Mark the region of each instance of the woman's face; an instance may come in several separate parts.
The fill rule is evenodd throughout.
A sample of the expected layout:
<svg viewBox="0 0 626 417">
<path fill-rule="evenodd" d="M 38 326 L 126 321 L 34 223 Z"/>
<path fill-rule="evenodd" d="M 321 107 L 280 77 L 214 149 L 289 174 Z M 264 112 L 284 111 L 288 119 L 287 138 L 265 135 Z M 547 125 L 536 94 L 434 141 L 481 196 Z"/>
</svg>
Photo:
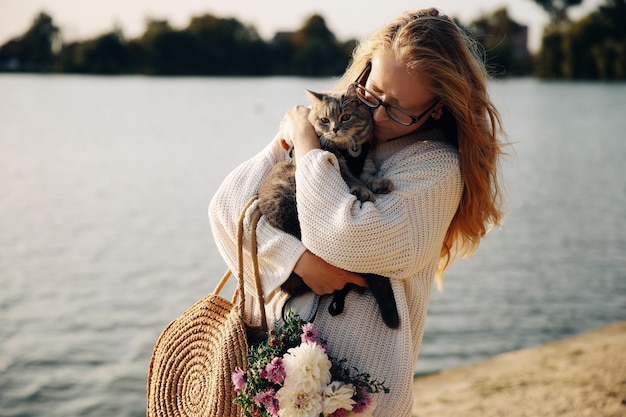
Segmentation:
<svg viewBox="0 0 626 417">
<path fill-rule="evenodd" d="M 371 64 L 371 71 L 366 82 L 365 87 L 389 105 L 395 106 L 412 115 L 419 115 L 433 105 L 436 99 L 435 95 L 430 90 L 430 85 L 418 74 L 409 71 L 405 63 L 397 60 L 393 53 L 378 53 L 373 56 Z M 430 116 L 440 105 L 436 105 L 434 109 L 428 112 L 417 122 L 408 126 L 403 126 L 390 118 L 384 106 L 380 106 L 373 110 L 373 117 L 375 122 L 374 135 L 379 143 L 400 137 L 418 130 L 423 126 Z"/>
</svg>

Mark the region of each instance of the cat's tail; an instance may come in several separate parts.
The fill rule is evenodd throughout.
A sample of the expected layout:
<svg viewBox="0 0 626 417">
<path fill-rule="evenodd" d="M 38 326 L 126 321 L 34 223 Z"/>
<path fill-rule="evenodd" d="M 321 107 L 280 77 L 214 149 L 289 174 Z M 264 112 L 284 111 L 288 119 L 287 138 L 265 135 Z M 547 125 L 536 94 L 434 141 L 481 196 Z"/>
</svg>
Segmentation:
<svg viewBox="0 0 626 417">
<path fill-rule="evenodd" d="M 389 278 L 374 274 L 360 274 L 365 278 L 372 293 L 376 300 L 379 307 L 382 319 L 389 328 L 395 329 L 400 326 L 400 318 L 397 310 L 397 306 L 392 286 Z"/>
</svg>

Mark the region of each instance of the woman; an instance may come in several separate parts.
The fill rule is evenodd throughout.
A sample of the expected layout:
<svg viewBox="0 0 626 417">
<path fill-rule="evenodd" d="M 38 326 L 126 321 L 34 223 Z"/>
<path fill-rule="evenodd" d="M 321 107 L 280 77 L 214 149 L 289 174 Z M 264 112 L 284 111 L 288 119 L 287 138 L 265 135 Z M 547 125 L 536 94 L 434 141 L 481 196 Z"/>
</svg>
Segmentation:
<svg viewBox="0 0 626 417">
<path fill-rule="evenodd" d="M 335 157 L 319 148 L 319 141 L 307 119 L 308 107 L 296 106 L 283 119 L 279 135 L 260 153 L 244 163 L 228 176 L 211 201 L 209 215 L 218 247 L 229 266 L 236 270 L 236 226 L 238 215 L 247 200 L 256 193 L 259 183 L 276 162 L 287 159 L 284 143 L 293 145 L 297 162 L 296 178 L 298 211 L 302 232 L 302 241 L 274 229 L 261 219 L 257 231 L 260 268 L 269 320 L 278 320 L 286 297 L 277 289 L 292 271 L 296 272 L 317 295 L 329 294 L 349 283 L 366 285 L 361 277 L 347 271 L 376 273 L 391 278 L 401 323 L 400 329 L 389 329 L 380 319 L 376 302 L 369 292 L 348 294 L 343 314 L 333 317 L 326 312 L 330 298 L 310 294 L 289 301 L 288 305 L 306 319 L 313 317 L 322 337 L 328 341 L 331 356 L 348 359 L 349 364 L 385 382 L 392 392 L 378 396 L 375 416 L 411 416 L 413 374 L 423 334 L 426 314 L 433 282 L 441 284 L 444 271 L 454 257 L 470 255 L 490 228 L 500 223 L 502 217 L 497 166 L 502 146 L 499 114 L 488 98 L 485 67 L 461 29 L 434 8 L 404 14 L 379 31 L 355 50 L 352 62 L 337 87 L 341 91 L 351 84 L 356 85 L 362 102 L 371 107 L 375 124 L 372 150 L 381 176 L 391 180 L 396 188 L 391 193 L 377 196 L 376 202 L 360 203 L 350 192 L 340 174 Z M 258 311 L 255 300 L 248 297 L 250 311 Z M 251 266 L 246 265 L 246 275 L 252 277 Z M 249 318 L 258 324 L 258 313 Z M 248 294 L 252 294 L 253 284 L 250 280 Z"/>
</svg>

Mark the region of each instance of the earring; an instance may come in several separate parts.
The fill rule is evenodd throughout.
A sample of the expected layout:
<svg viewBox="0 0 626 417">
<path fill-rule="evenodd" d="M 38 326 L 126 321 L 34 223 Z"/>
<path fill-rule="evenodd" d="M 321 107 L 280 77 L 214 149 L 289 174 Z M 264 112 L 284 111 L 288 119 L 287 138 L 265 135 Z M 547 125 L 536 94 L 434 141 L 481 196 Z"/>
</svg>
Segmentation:
<svg viewBox="0 0 626 417">
<path fill-rule="evenodd" d="M 433 120 L 438 120 L 442 117 L 443 113 L 443 106 L 441 106 L 431 113 L 431 116 Z"/>
</svg>

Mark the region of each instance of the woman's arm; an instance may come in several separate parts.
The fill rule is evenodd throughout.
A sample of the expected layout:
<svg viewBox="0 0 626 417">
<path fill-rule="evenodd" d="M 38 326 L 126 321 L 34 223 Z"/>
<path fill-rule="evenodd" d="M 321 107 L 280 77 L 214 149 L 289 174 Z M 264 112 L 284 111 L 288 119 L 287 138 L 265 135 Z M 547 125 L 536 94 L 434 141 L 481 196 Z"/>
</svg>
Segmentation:
<svg viewBox="0 0 626 417">
<path fill-rule="evenodd" d="M 300 276 L 303 280 L 315 293 L 320 295 L 329 294 L 341 289 L 348 283 L 352 283 L 363 287 L 367 287 L 367 281 L 361 276 L 336 267 L 330 264 L 307 250 L 302 255 L 298 260 L 294 268 L 294 272 Z"/>
<path fill-rule="evenodd" d="M 295 271 L 313 291 L 321 295 L 330 293 L 343 287 L 348 282 L 363 286 L 367 285 L 366 281 L 361 277 L 333 266 L 308 251 L 298 239 L 275 228 L 261 218 L 257 226 L 257 238 L 259 269 L 266 298 Z M 277 136 L 261 153 L 243 163 L 227 176 L 211 200 L 209 207 L 209 216 L 215 241 L 220 253 L 230 269 L 234 271 L 238 270 L 236 232 L 240 213 L 248 200 L 257 193 L 259 184 L 276 163 L 287 158 L 287 154 Z M 246 260 L 250 258 L 248 233 L 249 216 L 246 217 L 244 230 L 244 255 Z M 245 276 L 253 276 L 252 266 L 250 262 L 244 262 Z M 252 286 L 248 293 L 256 294 Z"/>
<path fill-rule="evenodd" d="M 457 150 L 440 142 L 416 142 L 394 154 L 382 167 L 383 176 L 393 182 L 395 189 L 390 194 L 378 195 L 376 201 L 361 203 L 350 192 L 342 178 L 334 156 L 318 150 L 311 151 L 299 161 L 296 177 L 297 185 L 297 197 L 302 234 L 302 241 L 309 250 L 332 264 L 350 271 L 375 273 L 392 278 L 405 279 L 413 276 L 422 269 L 433 264 L 433 260 L 439 258 L 445 234 L 460 202 L 463 186 Z"/>
<path fill-rule="evenodd" d="M 224 260 L 232 271 L 238 271 L 237 229 L 239 217 L 246 203 L 255 195 L 262 180 L 277 162 L 287 159 L 288 155 L 281 145 L 277 136 L 268 146 L 255 156 L 241 164 L 226 177 L 212 198 L 209 207 L 209 218 L 215 242 Z M 286 280 L 305 249 L 300 240 L 274 228 L 261 218 L 257 226 L 257 235 L 259 268 L 263 282 L 263 286 L 266 297 Z M 245 271 L 246 276 L 254 276 L 250 260 L 249 224 L 250 218 L 248 214 L 245 221 L 244 241 Z M 256 294 L 253 286 L 248 293 Z M 251 280 L 249 284 L 254 285 Z"/>
<path fill-rule="evenodd" d="M 282 136 L 288 142 L 293 143 L 298 163 L 296 173 L 298 211 L 302 232 L 302 241 L 309 250 L 331 264 L 350 271 L 375 273 L 389 277 L 402 278 L 410 277 L 439 257 L 444 236 L 460 202 L 463 186 L 458 151 L 442 142 L 442 132 L 434 132 L 413 143 L 406 143 L 393 154 L 382 168 L 385 177 L 393 181 L 395 189 L 392 193 L 378 196 L 376 202 L 361 203 L 350 192 L 341 175 L 336 158 L 333 154 L 320 150 L 313 129 L 307 120 L 308 108 L 296 107 L 286 115 L 282 125 Z"/>
</svg>

